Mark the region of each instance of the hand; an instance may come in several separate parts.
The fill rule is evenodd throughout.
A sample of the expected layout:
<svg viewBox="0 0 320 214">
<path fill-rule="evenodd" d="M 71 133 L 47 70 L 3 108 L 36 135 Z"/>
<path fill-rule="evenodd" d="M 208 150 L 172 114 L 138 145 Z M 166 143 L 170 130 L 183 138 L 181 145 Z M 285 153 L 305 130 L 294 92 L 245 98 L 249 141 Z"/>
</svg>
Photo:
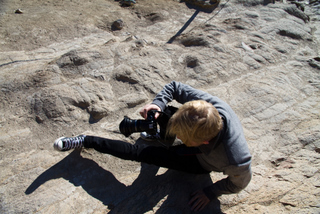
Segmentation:
<svg viewBox="0 0 320 214">
<path fill-rule="evenodd" d="M 151 110 L 154 110 L 161 111 L 160 107 L 154 104 L 148 104 L 146 105 L 141 109 L 139 113 L 140 113 L 140 114 L 143 118 L 147 119 L 147 112 Z M 157 119 L 159 117 L 159 113 L 156 113 L 155 115 L 155 119 Z"/>
<path fill-rule="evenodd" d="M 210 200 L 205 194 L 202 190 L 198 190 L 191 195 L 192 197 L 188 204 L 191 206 L 191 210 L 194 211 L 199 211 L 203 210 L 203 209 L 210 201 Z"/>
</svg>

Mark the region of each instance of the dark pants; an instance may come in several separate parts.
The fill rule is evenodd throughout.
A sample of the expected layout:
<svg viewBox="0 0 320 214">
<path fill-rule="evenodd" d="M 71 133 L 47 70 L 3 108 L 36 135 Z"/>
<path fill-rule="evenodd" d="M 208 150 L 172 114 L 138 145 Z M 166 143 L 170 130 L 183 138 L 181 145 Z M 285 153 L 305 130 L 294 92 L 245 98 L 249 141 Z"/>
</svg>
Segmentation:
<svg viewBox="0 0 320 214">
<path fill-rule="evenodd" d="M 84 143 L 84 147 L 89 148 L 93 148 L 98 151 L 102 153 L 106 153 L 122 159 L 135 161 L 142 162 L 155 165 L 161 167 L 182 171 L 190 173 L 199 174 L 210 173 L 203 169 L 198 160 L 196 156 L 197 153 L 200 153 L 199 149 L 194 147 L 187 147 L 184 145 L 172 146 L 168 148 L 157 146 L 152 146 L 144 144 L 139 145 L 135 144 L 133 145 L 129 143 L 117 140 L 113 140 L 99 137 L 91 136 L 87 136 Z"/>
</svg>

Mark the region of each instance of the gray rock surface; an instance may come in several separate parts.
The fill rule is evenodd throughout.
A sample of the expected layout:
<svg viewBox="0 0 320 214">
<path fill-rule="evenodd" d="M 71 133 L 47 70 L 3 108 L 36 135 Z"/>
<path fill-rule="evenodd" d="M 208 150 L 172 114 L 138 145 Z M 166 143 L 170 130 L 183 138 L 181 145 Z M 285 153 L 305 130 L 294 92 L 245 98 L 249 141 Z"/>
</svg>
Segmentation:
<svg viewBox="0 0 320 214">
<path fill-rule="evenodd" d="M 116 158 L 90 150 L 78 150 L 61 153 L 53 150 L 53 141 L 60 136 L 71 136 L 85 133 L 135 143 L 143 143 L 136 132 L 128 139 L 118 133 L 118 125 L 125 115 L 132 118 L 141 119 L 138 113 L 140 108 L 151 101 L 164 85 L 172 80 L 180 81 L 218 96 L 230 104 L 241 120 L 253 159 L 253 179 L 247 188 L 239 194 L 221 196 L 200 213 L 320 213 L 320 129 L 319 20 L 319 1 L 304 1 L 304 12 L 289 1 L 223 1 L 211 12 L 198 10 L 176 1 L 139 0 L 133 7 L 120 7 L 118 2 L 101 0 L 91 1 L 34 1 L 0 1 L 0 73 L 0 213 L 192 213 L 187 203 L 191 193 L 225 176 L 214 172 L 209 175 L 192 175 Z M 120 18 L 123 22 L 123 28 L 113 31 L 112 24 Z M 23 13 L 19 14 L 14 13 L 19 7 Z"/>
</svg>

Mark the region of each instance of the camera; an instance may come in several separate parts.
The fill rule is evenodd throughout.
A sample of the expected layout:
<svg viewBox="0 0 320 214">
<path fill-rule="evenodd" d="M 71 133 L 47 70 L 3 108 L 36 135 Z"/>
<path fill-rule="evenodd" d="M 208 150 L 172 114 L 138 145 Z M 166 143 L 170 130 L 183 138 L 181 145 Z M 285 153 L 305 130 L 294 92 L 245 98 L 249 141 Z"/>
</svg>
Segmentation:
<svg viewBox="0 0 320 214">
<path fill-rule="evenodd" d="M 155 117 L 156 110 L 149 110 L 147 114 L 147 119 L 145 120 L 133 120 L 126 116 L 124 118 L 121 122 L 119 126 L 120 131 L 123 135 L 127 137 L 131 135 L 132 133 L 137 132 L 147 132 L 147 133 L 152 135 L 157 133 L 157 123 Z"/>
</svg>

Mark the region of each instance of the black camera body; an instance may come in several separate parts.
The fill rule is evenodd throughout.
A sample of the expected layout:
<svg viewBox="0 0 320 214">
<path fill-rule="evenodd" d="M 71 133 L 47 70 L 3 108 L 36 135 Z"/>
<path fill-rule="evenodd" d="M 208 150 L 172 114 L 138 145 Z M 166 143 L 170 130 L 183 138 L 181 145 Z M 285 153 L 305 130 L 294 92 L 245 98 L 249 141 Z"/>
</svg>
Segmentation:
<svg viewBox="0 0 320 214">
<path fill-rule="evenodd" d="M 152 135 L 157 133 L 157 122 L 155 118 L 155 113 L 158 111 L 154 110 L 150 110 L 147 114 L 147 119 L 145 120 L 131 120 L 129 117 L 125 116 L 123 120 L 121 122 L 119 126 L 120 131 L 123 135 L 127 137 L 131 135 L 132 133 L 137 132 L 147 132 L 147 133 Z"/>
</svg>

